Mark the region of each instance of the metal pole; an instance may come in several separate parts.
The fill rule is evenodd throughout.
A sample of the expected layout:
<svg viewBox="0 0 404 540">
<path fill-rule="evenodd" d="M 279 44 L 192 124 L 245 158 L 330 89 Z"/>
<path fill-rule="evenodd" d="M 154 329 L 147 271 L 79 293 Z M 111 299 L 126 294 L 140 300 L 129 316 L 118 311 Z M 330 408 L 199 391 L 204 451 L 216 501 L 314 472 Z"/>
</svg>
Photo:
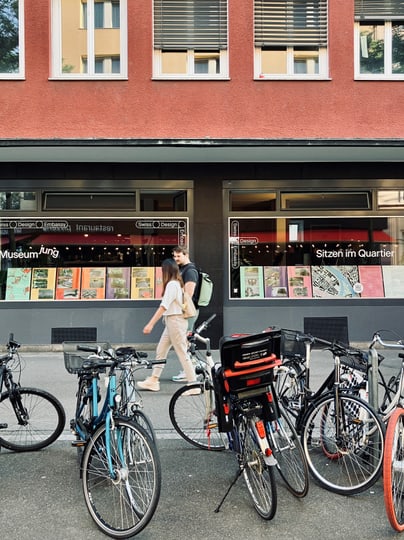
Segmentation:
<svg viewBox="0 0 404 540">
<path fill-rule="evenodd" d="M 377 351 L 373 348 L 369 349 L 371 364 L 369 372 L 369 402 L 376 412 L 379 406 L 378 403 L 378 355 Z"/>
</svg>

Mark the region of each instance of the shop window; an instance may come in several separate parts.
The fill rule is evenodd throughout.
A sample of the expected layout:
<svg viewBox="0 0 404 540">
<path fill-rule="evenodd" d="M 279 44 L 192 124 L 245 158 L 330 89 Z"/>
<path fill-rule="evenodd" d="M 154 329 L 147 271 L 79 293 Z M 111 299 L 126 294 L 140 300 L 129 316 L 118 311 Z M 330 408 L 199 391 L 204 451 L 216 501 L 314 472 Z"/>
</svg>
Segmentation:
<svg viewBox="0 0 404 540">
<path fill-rule="evenodd" d="M 404 208 L 404 191 L 400 190 L 381 190 L 377 192 L 377 202 L 378 208 L 391 208 L 395 207 L 400 208 Z"/>
<path fill-rule="evenodd" d="M 185 246 L 189 235 L 188 218 L 170 218 L 157 216 L 128 219 L 81 219 L 50 218 L 20 219 L 10 218 L 0 219 L 0 299 L 9 301 L 108 300 L 150 300 L 162 298 L 161 262 L 171 256 L 173 248 L 177 245 Z"/>
<path fill-rule="evenodd" d="M 52 77 L 57 78 L 90 79 L 120 79 L 127 78 L 127 0 L 52 0 L 52 24 L 51 28 L 52 36 Z"/>
<path fill-rule="evenodd" d="M 230 193 L 230 199 L 229 203 L 230 211 L 234 212 L 241 211 L 250 211 L 254 212 L 261 211 L 274 211 L 276 208 L 276 192 L 237 190 L 232 190 Z"/>
<path fill-rule="evenodd" d="M 3 0 L 1 4 L 0 13 L 0 28 L 1 40 L 0 63 L 0 79 L 13 79 L 18 78 L 20 79 L 24 77 L 24 0 Z"/>
<path fill-rule="evenodd" d="M 329 210 L 333 209 L 337 210 L 352 209 L 371 209 L 371 192 L 365 192 L 294 192 L 292 193 L 281 193 L 281 209 L 286 210 L 309 210 L 313 209 L 320 210 Z"/>
<path fill-rule="evenodd" d="M 36 192 L 0 192 L 0 209 L 8 211 L 37 211 L 37 196 Z"/>
<path fill-rule="evenodd" d="M 201 79 L 224 78 L 228 77 L 227 32 L 227 0 L 154 0 L 154 43 L 153 74 L 155 78 L 196 78 Z"/>
<path fill-rule="evenodd" d="M 136 194 L 131 192 L 123 193 L 107 193 L 93 192 L 89 193 L 81 192 L 72 193 L 58 192 L 45 192 L 43 195 L 43 210 L 108 210 L 135 210 L 136 204 Z"/>
<path fill-rule="evenodd" d="M 362 79 L 404 79 L 404 4 L 398 0 L 394 0 L 387 2 L 375 2 L 371 0 L 355 0 L 355 77 Z"/>
<path fill-rule="evenodd" d="M 327 0 L 292 0 L 288 3 L 283 0 L 254 0 L 254 30 L 255 52 L 254 71 L 256 79 L 283 79 L 287 78 L 322 79 L 328 77 L 328 15 Z"/>
<path fill-rule="evenodd" d="M 187 211 L 187 192 L 184 190 L 141 190 L 140 195 L 140 210 L 145 212 L 154 211 L 166 212 L 179 211 Z"/>
<path fill-rule="evenodd" d="M 402 239 L 404 228 L 404 217 L 351 217 L 341 215 L 337 217 L 261 218 L 229 218 L 229 252 L 230 298 L 236 299 L 323 299 L 404 298 L 404 250 Z"/>
</svg>

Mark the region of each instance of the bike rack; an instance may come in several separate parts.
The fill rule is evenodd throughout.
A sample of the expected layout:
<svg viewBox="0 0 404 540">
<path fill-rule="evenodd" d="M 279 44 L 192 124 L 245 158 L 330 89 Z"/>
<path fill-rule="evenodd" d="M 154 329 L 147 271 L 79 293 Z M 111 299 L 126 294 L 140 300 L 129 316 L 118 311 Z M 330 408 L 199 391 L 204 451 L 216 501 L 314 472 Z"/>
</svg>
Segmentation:
<svg viewBox="0 0 404 540">
<path fill-rule="evenodd" d="M 378 365 L 379 367 L 378 358 L 378 354 L 376 349 L 370 347 L 369 352 L 371 361 L 370 366 L 368 378 L 369 378 L 369 402 L 376 412 L 378 409 Z"/>
</svg>

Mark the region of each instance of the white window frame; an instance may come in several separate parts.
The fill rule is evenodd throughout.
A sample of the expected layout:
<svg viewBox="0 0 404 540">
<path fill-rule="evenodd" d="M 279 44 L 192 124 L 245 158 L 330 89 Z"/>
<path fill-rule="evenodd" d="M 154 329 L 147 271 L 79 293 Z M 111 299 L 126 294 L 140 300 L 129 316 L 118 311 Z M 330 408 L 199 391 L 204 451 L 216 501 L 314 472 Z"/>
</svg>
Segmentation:
<svg viewBox="0 0 404 540">
<path fill-rule="evenodd" d="M 94 29 L 93 23 L 90 28 L 86 28 L 87 34 L 87 73 L 64 73 L 62 70 L 61 60 L 62 56 L 61 5 L 61 0 L 51 0 L 51 73 L 50 80 L 126 80 L 128 77 L 128 66 L 127 9 L 127 0 L 120 0 L 120 73 L 95 73 Z M 94 0 L 87 0 L 87 5 L 89 20 L 94 21 Z"/>
<path fill-rule="evenodd" d="M 0 73 L 0 80 L 5 80 L 16 79 L 21 80 L 25 79 L 25 41 L 24 8 L 24 0 L 18 0 L 18 12 L 19 16 L 18 18 L 19 30 L 18 35 L 19 45 L 19 68 L 18 72 L 14 73 Z"/>
<path fill-rule="evenodd" d="M 404 80 L 404 73 L 398 74 L 392 74 L 392 32 L 393 24 L 401 21 L 394 20 L 392 21 L 384 20 L 374 21 L 370 20 L 368 21 L 361 21 L 355 22 L 354 29 L 354 76 L 355 80 Z M 384 24 L 384 73 L 370 73 L 368 74 L 360 72 L 360 56 L 361 52 L 360 41 L 360 31 L 361 23 L 370 26 L 373 24 Z"/>
<path fill-rule="evenodd" d="M 229 78 L 228 67 L 228 50 L 222 50 L 215 52 L 211 50 L 212 56 L 217 54 L 219 57 L 219 61 L 220 69 L 219 73 L 195 73 L 195 60 L 198 56 L 198 54 L 209 55 L 209 51 L 205 53 L 201 53 L 200 51 L 188 50 L 186 52 L 186 73 L 164 73 L 162 70 L 164 50 L 154 50 L 153 59 L 153 79 L 164 79 L 187 80 L 193 79 L 198 80 L 208 79 L 206 80 L 218 79 L 225 80 Z"/>
<path fill-rule="evenodd" d="M 328 71 L 329 71 L 328 64 L 328 47 L 318 47 L 319 74 L 314 74 L 310 73 L 304 74 L 294 73 L 294 46 L 286 46 L 287 62 L 287 73 L 273 73 L 269 74 L 262 71 L 262 53 L 263 51 L 261 47 L 256 47 L 254 51 L 254 80 L 283 80 L 287 79 L 300 80 L 329 80 Z"/>
</svg>

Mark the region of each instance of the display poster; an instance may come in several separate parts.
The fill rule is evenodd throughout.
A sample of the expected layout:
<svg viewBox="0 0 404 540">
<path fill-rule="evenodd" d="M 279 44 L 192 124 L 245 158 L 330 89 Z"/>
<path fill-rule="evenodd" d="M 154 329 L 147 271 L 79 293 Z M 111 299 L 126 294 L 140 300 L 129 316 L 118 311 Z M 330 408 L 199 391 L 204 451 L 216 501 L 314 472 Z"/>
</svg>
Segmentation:
<svg viewBox="0 0 404 540">
<path fill-rule="evenodd" d="M 31 289 L 30 298 L 33 300 L 53 300 L 55 297 L 56 268 L 32 268 Z"/>
<path fill-rule="evenodd" d="M 132 267 L 131 280 L 131 299 L 154 299 L 154 267 Z"/>
<path fill-rule="evenodd" d="M 367 266 L 361 265 L 358 266 L 359 274 L 359 279 L 361 287 L 361 291 L 360 294 L 362 298 L 380 298 L 384 297 L 384 290 L 382 270 L 381 266 Z"/>
<path fill-rule="evenodd" d="M 75 300 L 80 298 L 80 289 L 81 269 L 74 267 L 72 268 L 58 268 L 57 272 L 56 287 L 56 299 L 61 300 Z"/>
<path fill-rule="evenodd" d="M 312 297 L 312 288 L 311 271 L 310 266 L 287 266 L 289 298 L 307 298 Z"/>
<path fill-rule="evenodd" d="M 252 297 L 259 298 L 264 298 L 263 267 L 259 266 L 249 266 L 245 267 L 240 267 L 240 276 L 241 298 L 248 298 Z"/>
<path fill-rule="evenodd" d="M 275 297 L 280 298 L 284 298 L 288 297 L 287 278 L 287 270 L 285 266 L 263 266 L 264 276 L 264 289 L 266 298 L 271 298 Z"/>
<path fill-rule="evenodd" d="M 9 268 L 7 272 L 6 291 L 5 300 L 29 300 L 30 296 L 31 269 L 27 268 Z"/>
<path fill-rule="evenodd" d="M 313 297 L 318 298 L 360 298 L 360 290 L 358 266 L 343 266 L 312 266 L 312 281 Z"/>
<path fill-rule="evenodd" d="M 383 279 L 385 295 L 386 298 L 404 298 L 404 266 L 382 266 Z"/>
<path fill-rule="evenodd" d="M 105 299 L 105 288 L 106 268 L 83 268 L 81 278 L 81 289 L 80 298 L 88 300 L 97 299 Z"/>
<path fill-rule="evenodd" d="M 130 299 L 130 267 L 108 267 L 106 270 L 106 299 Z"/>
<path fill-rule="evenodd" d="M 162 270 L 161 266 L 155 268 L 155 298 L 158 299 L 162 298 L 163 294 L 163 283 Z"/>
</svg>

